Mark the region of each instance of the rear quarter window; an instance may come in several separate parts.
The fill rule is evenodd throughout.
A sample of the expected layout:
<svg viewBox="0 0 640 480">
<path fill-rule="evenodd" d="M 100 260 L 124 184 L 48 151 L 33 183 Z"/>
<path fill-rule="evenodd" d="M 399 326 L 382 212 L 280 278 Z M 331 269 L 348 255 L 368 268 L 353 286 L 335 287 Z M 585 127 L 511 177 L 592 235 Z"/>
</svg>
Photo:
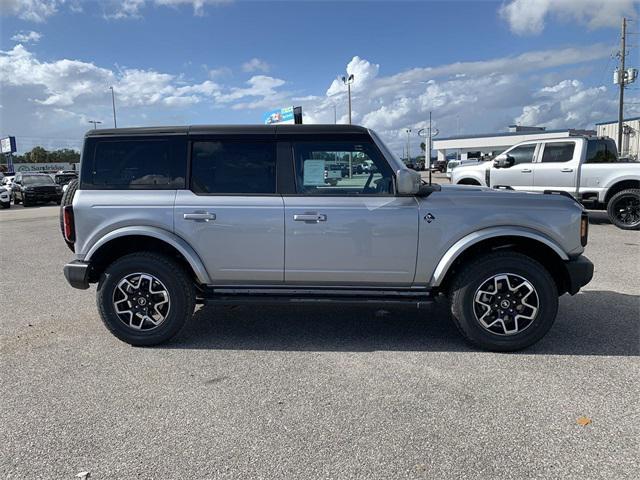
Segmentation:
<svg viewBox="0 0 640 480">
<path fill-rule="evenodd" d="M 90 153 L 88 161 L 83 158 L 81 189 L 178 189 L 185 188 L 186 182 L 186 158 L 187 146 L 186 137 L 153 138 L 128 138 L 118 139 L 108 138 L 102 139 L 98 138 L 88 139 L 85 148 L 85 154 Z"/>
</svg>

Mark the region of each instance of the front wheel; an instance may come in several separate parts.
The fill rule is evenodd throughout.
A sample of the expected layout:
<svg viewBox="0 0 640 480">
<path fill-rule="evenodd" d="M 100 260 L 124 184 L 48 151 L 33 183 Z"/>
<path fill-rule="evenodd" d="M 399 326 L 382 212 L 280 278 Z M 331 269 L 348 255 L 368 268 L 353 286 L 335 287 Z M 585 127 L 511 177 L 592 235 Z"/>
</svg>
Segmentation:
<svg viewBox="0 0 640 480">
<path fill-rule="evenodd" d="M 549 273 L 541 264 L 527 256 L 513 252 L 496 252 L 476 259 L 462 269 L 455 278 L 450 292 L 451 310 L 454 322 L 467 341 L 483 349 L 494 351 L 513 351 L 525 348 L 537 342 L 548 332 L 555 320 L 558 307 L 558 294 L 555 282 Z"/>
<path fill-rule="evenodd" d="M 135 346 L 152 346 L 169 340 L 178 334 L 193 313 L 195 304 L 195 295 L 193 281 L 183 267 L 168 257 L 150 252 L 140 252 L 127 255 L 117 260 L 108 267 L 102 275 L 97 290 L 97 304 L 102 321 L 110 332 L 121 340 Z"/>
<path fill-rule="evenodd" d="M 611 198 L 607 206 L 607 212 L 610 220 L 616 227 L 627 230 L 640 230 L 640 189 L 628 189 L 619 192 Z"/>
</svg>

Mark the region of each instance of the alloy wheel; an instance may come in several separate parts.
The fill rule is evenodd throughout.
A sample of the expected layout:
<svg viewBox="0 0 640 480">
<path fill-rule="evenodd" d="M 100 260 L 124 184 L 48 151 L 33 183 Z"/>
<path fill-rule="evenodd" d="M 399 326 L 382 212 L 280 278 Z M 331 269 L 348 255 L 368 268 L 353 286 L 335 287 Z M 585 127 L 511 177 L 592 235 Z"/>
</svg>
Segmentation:
<svg viewBox="0 0 640 480">
<path fill-rule="evenodd" d="M 169 313 L 171 304 L 169 292 L 164 284 L 156 277 L 147 273 L 132 273 L 121 279 L 116 286 L 113 295 L 113 303 L 114 309 L 120 320 L 129 327 L 136 330 L 145 331 L 153 330 L 163 323 Z"/>
<path fill-rule="evenodd" d="M 473 308 L 475 317 L 483 328 L 494 334 L 506 336 L 520 333 L 529 327 L 537 316 L 540 306 L 538 294 L 534 286 L 526 279 L 516 274 L 510 273 L 501 273 L 492 276 L 481 283 L 480 287 L 475 291 Z"/>
<path fill-rule="evenodd" d="M 630 192 L 629 194 L 620 196 L 614 206 L 614 214 L 619 221 L 625 225 L 630 226 L 634 226 L 640 223 L 640 198 L 636 195 Z"/>
</svg>

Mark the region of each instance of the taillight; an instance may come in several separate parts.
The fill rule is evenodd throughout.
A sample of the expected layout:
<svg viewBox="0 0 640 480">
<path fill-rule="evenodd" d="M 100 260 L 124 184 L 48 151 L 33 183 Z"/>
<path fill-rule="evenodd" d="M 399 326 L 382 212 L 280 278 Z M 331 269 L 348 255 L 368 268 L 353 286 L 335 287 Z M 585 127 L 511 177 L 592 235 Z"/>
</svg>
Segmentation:
<svg viewBox="0 0 640 480">
<path fill-rule="evenodd" d="M 589 224 L 588 213 L 586 212 L 582 212 L 581 218 L 580 229 L 580 238 L 581 244 L 583 247 L 587 245 L 588 237 L 588 230 Z"/>
<path fill-rule="evenodd" d="M 70 243 L 75 243 L 75 231 L 74 220 L 73 207 L 70 205 L 63 207 L 63 218 L 64 236 L 66 241 Z"/>
</svg>

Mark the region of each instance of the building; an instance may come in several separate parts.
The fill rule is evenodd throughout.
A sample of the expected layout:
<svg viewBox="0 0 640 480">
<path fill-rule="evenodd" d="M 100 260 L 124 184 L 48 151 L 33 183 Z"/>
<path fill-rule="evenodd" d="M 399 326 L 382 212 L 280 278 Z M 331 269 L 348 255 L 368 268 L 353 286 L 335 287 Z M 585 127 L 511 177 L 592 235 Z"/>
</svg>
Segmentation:
<svg viewBox="0 0 640 480">
<path fill-rule="evenodd" d="M 448 154 L 456 153 L 460 159 L 475 158 L 497 155 L 511 146 L 524 141 L 551 138 L 566 137 L 580 135 L 595 135 L 597 131 L 591 130 L 563 129 L 555 130 L 547 130 L 543 127 L 536 127 L 511 125 L 508 132 L 487 134 L 465 135 L 434 139 L 433 147 L 437 152 L 437 160 L 446 160 Z"/>
<path fill-rule="evenodd" d="M 624 120 L 623 124 L 622 147 L 618 146 L 618 150 L 621 157 L 628 157 L 637 160 L 640 152 L 640 117 L 632 117 Z M 597 123 L 596 126 L 598 136 L 607 136 L 613 138 L 617 146 L 618 136 L 618 120 L 612 120 L 612 121 Z"/>
</svg>

